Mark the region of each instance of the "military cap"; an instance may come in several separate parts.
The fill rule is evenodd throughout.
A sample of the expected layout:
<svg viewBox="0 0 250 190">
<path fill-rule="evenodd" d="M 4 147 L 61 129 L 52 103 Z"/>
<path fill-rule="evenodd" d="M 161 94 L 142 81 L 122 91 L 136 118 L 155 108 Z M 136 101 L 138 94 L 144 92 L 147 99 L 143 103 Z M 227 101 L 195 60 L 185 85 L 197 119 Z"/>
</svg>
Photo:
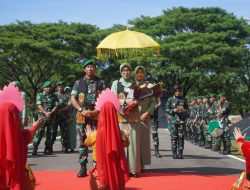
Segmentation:
<svg viewBox="0 0 250 190">
<path fill-rule="evenodd" d="M 64 85 L 64 81 L 58 81 L 56 85 L 56 86 L 63 85 Z"/>
<path fill-rule="evenodd" d="M 195 96 L 193 99 L 192 97 L 192 101 L 196 101 L 197 99 Z"/>
<path fill-rule="evenodd" d="M 217 97 L 216 94 L 210 94 L 210 99 L 212 97 L 216 98 Z"/>
<path fill-rule="evenodd" d="M 128 63 L 122 63 L 120 66 L 120 74 L 122 71 L 123 67 L 127 66 L 128 68 L 129 66 L 130 72 L 132 70 L 131 65 Z"/>
<path fill-rule="evenodd" d="M 45 88 L 51 86 L 51 81 L 46 81 L 45 83 L 44 81 L 43 88 Z"/>
<path fill-rule="evenodd" d="M 217 96 L 221 97 L 225 97 L 225 94 L 223 93 L 221 93 Z"/>
<path fill-rule="evenodd" d="M 89 60 L 85 60 L 83 63 L 83 68 L 84 68 L 89 65 L 96 65 L 95 59 L 87 59 Z"/>
</svg>

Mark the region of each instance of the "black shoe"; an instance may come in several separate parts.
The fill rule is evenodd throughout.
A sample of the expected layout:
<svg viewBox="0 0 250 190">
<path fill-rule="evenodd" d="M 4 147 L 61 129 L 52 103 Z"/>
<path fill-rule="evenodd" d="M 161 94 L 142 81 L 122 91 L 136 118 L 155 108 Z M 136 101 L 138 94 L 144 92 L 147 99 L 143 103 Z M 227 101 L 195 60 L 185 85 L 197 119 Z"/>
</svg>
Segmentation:
<svg viewBox="0 0 250 190">
<path fill-rule="evenodd" d="M 70 152 L 73 153 L 75 152 L 74 149 L 71 149 Z"/>
<path fill-rule="evenodd" d="M 81 168 L 77 175 L 77 177 L 86 177 L 87 175 L 86 168 Z"/>
<path fill-rule="evenodd" d="M 157 158 L 161 158 L 162 157 L 159 152 L 159 151 L 156 150 L 155 153 L 155 155 Z"/>
<path fill-rule="evenodd" d="M 227 155 L 231 155 L 231 151 L 230 150 L 226 150 L 222 152 L 224 153 L 222 154 Z"/>
<path fill-rule="evenodd" d="M 137 173 L 130 173 L 130 176 L 136 178 L 138 178 L 139 177 Z"/>
<path fill-rule="evenodd" d="M 46 145 L 43 153 L 43 154 L 47 154 L 48 152 L 48 147 Z"/>
<path fill-rule="evenodd" d="M 52 147 L 45 147 L 44 154 L 51 155 L 52 155 L 53 150 Z"/>
<path fill-rule="evenodd" d="M 180 159 L 184 159 L 183 155 L 181 154 L 179 154 L 178 157 Z"/>
<path fill-rule="evenodd" d="M 206 144 L 205 149 L 211 149 L 211 145 L 210 144 Z"/>
<path fill-rule="evenodd" d="M 33 149 L 32 155 L 37 155 L 37 152 L 38 146 L 34 146 Z"/>
<path fill-rule="evenodd" d="M 64 153 L 69 153 L 68 148 L 65 148 Z"/>
<path fill-rule="evenodd" d="M 173 153 L 173 159 L 178 159 L 178 157 L 176 153 Z"/>
</svg>

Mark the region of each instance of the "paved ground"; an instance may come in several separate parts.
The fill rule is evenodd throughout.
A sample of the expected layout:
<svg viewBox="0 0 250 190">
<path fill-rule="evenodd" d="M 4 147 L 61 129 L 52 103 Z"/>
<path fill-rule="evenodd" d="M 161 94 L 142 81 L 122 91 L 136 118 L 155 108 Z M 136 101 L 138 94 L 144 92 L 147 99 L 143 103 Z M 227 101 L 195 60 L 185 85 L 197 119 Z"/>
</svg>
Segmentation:
<svg viewBox="0 0 250 190">
<path fill-rule="evenodd" d="M 152 144 L 152 164 L 145 169 L 148 171 L 153 171 L 171 173 L 188 174 L 227 175 L 239 175 L 245 167 L 244 163 L 234 159 L 227 156 L 221 155 L 218 153 L 198 147 L 186 141 L 185 143 L 184 158 L 183 160 L 173 160 L 170 148 L 170 139 L 169 132 L 164 128 L 159 128 L 160 146 L 160 153 L 162 154 L 162 158 L 157 158 L 153 156 L 154 152 Z M 57 140 L 54 147 L 54 154 L 49 156 L 42 154 L 44 146 L 42 142 L 40 145 L 37 156 L 31 156 L 32 146 L 29 149 L 28 160 L 33 170 L 75 170 L 76 174 L 79 168 L 79 164 L 77 163 L 78 153 L 73 153 L 65 154 L 60 152 L 61 148 L 60 140 Z M 166 126 L 166 124 L 161 122 L 161 127 Z M 90 161 L 92 157 L 92 152 L 90 150 Z M 88 165 L 90 166 L 91 160 Z"/>
</svg>

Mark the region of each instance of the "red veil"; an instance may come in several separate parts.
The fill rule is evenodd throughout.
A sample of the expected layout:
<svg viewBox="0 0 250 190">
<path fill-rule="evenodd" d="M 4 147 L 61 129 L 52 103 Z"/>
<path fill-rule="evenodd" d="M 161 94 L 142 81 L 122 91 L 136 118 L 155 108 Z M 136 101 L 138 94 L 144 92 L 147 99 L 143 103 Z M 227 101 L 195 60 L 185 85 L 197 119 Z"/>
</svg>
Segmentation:
<svg viewBox="0 0 250 190">
<path fill-rule="evenodd" d="M 19 117 L 19 111 L 15 105 L 11 103 L 5 103 L 0 106 L 0 185 L 7 186 L 11 177 L 11 190 L 24 190 L 24 173 L 25 171 L 24 166 L 26 161 L 25 158 L 25 142 L 23 137 L 23 133 L 21 129 L 21 121 Z"/>
<path fill-rule="evenodd" d="M 98 124 L 96 140 L 96 148 L 98 179 L 99 183 L 104 186 L 108 187 L 112 190 L 125 190 L 125 184 L 129 179 L 129 172 L 125 155 L 122 139 L 117 116 L 117 112 L 114 106 L 111 102 L 107 102 L 102 106 L 98 120 Z"/>
</svg>

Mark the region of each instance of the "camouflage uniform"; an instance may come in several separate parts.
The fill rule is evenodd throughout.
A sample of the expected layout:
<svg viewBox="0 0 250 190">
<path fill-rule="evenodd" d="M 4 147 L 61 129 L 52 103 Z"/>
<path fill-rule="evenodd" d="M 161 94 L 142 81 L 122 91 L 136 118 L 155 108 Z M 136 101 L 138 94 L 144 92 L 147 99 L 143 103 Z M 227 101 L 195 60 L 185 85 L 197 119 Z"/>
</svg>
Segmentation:
<svg viewBox="0 0 250 190">
<path fill-rule="evenodd" d="M 212 145 L 212 138 L 211 134 L 208 131 L 207 125 L 208 125 L 210 118 L 209 119 L 210 115 L 209 111 L 210 107 L 209 103 L 205 103 L 207 104 L 203 104 L 202 110 L 202 114 L 204 123 L 203 127 L 204 131 L 205 143 L 205 148 L 207 149 L 211 149 Z"/>
<path fill-rule="evenodd" d="M 231 106 L 230 102 L 225 101 L 220 104 L 221 110 L 222 111 L 219 116 L 221 119 L 221 120 L 223 127 L 224 132 L 221 136 L 216 139 L 215 146 L 220 152 L 221 142 L 223 143 L 223 153 L 221 150 L 221 153 L 226 154 L 231 154 L 231 149 L 230 151 L 231 145 L 230 132 L 229 127 L 228 125 L 230 121 L 229 121 L 228 117 L 231 111 Z"/>
<path fill-rule="evenodd" d="M 203 114 L 202 109 L 203 111 L 203 104 L 201 103 L 197 105 L 197 117 L 198 117 L 196 122 L 195 125 L 197 133 L 197 140 L 198 146 L 204 146 L 205 144 L 204 129 L 204 125 Z"/>
<path fill-rule="evenodd" d="M 48 118 L 45 120 L 45 124 L 42 126 L 40 128 L 36 134 L 33 141 L 34 150 L 33 151 L 33 155 L 36 155 L 36 152 L 38 147 L 45 132 L 45 128 L 46 130 L 46 135 L 45 148 L 44 153 L 48 153 L 51 154 L 53 150 L 52 151 L 53 141 L 52 136 L 53 132 L 53 128 L 55 121 L 55 114 L 52 114 L 50 118 Z M 58 106 L 58 101 L 57 96 L 53 93 L 45 94 L 47 93 L 43 92 L 37 95 L 36 101 L 36 105 L 42 105 L 45 111 L 49 112 L 52 111 L 55 106 Z M 42 117 L 45 117 L 45 114 L 40 111 L 38 111 L 38 119 Z"/>
<path fill-rule="evenodd" d="M 68 117 L 69 111 L 63 111 L 65 112 L 56 113 L 56 121 L 54 126 L 53 127 L 53 143 L 56 139 L 58 126 L 59 124 L 61 135 L 61 142 L 63 146 L 63 148 L 66 153 L 68 152 L 69 144 L 69 124 L 68 126 L 69 119 Z M 65 108 L 68 104 L 70 100 L 70 95 L 68 95 L 65 93 L 55 92 L 57 93 L 55 93 L 59 101 L 59 105 L 58 106 L 59 109 Z"/>
<path fill-rule="evenodd" d="M 171 135 L 171 145 L 173 154 L 173 158 L 178 158 L 183 158 L 182 156 L 184 148 L 184 144 L 185 126 L 185 120 L 188 116 L 187 111 L 188 113 L 188 103 L 186 99 L 180 96 L 178 97 L 174 95 L 174 96 L 168 99 L 167 104 L 167 108 L 166 112 L 168 113 L 171 118 L 172 119 L 168 119 L 172 122 L 170 123 L 169 124 L 169 128 Z M 178 108 L 178 106 L 182 106 L 185 110 L 185 112 L 179 113 L 175 113 L 173 110 L 176 108 Z M 178 151 L 178 157 L 177 156 L 177 149 Z"/>
<path fill-rule="evenodd" d="M 94 110 L 96 100 L 98 95 L 104 88 L 104 83 L 97 77 L 92 78 L 94 79 L 88 80 L 85 76 L 84 78 L 76 81 L 72 89 L 71 95 L 75 95 L 78 102 L 81 107 L 85 110 Z M 86 176 L 86 172 L 87 170 L 86 166 L 88 161 L 88 147 L 83 145 L 84 140 L 86 139 L 85 128 L 88 124 L 95 128 L 97 127 L 97 119 L 95 118 L 83 118 L 83 120 L 79 122 L 79 119 L 76 119 L 76 123 L 77 131 L 79 135 L 80 139 L 79 156 L 79 162 L 81 166 L 81 169 L 78 176 L 81 177 Z M 79 114 L 82 117 L 80 112 L 77 111 L 77 118 Z"/>
</svg>

